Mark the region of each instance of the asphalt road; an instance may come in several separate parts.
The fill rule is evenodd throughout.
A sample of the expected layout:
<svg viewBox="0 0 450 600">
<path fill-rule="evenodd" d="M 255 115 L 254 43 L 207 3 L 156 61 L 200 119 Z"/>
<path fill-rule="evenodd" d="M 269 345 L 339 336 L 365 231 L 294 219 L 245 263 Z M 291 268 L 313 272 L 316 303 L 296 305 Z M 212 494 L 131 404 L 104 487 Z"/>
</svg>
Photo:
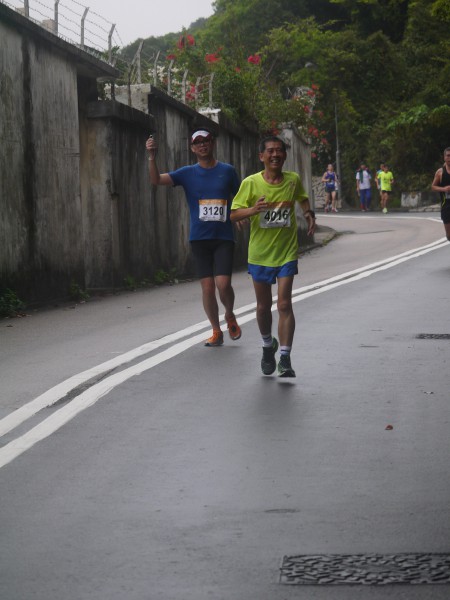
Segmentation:
<svg viewBox="0 0 450 600">
<path fill-rule="evenodd" d="M 255 322 L 252 286 L 245 271 L 234 275 L 239 320 L 243 327 L 242 339 L 211 350 L 200 343 L 209 333 L 199 302 L 198 282 L 97 299 L 76 307 L 67 305 L 32 313 L 31 317 L 0 322 L 0 478 L 1 496 L 0 599 L 5 600 L 172 600 L 409 599 L 449 599 L 450 585 L 321 585 L 301 586 L 280 584 L 280 566 L 284 556 L 422 553 L 450 553 L 448 339 L 420 338 L 421 334 L 450 334 L 448 319 L 450 253 L 438 216 L 371 215 L 320 216 L 319 222 L 340 234 L 328 244 L 302 256 L 294 295 L 297 324 L 293 361 L 298 377 L 290 382 L 262 376 L 259 370 L 260 341 Z"/>
</svg>

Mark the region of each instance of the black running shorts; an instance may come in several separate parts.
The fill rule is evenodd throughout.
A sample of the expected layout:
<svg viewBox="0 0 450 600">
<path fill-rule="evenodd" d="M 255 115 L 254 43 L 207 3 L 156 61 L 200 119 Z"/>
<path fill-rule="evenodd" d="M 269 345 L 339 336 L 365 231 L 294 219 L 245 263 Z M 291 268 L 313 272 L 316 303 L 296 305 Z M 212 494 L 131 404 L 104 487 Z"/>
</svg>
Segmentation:
<svg viewBox="0 0 450 600">
<path fill-rule="evenodd" d="M 441 218 L 444 224 L 450 224 L 450 202 L 447 200 L 445 205 L 441 208 Z"/>
<path fill-rule="evenodd" d="M 199 278 L 211 277 L 219 275 L 224 275 L 231 276 L 232 272 L 235 243 L 233 241 L 216 239 L 210 240 L 198 240 L 190 242 L 193 254 L 196 262 L 197 274 Z"/>
</svg>

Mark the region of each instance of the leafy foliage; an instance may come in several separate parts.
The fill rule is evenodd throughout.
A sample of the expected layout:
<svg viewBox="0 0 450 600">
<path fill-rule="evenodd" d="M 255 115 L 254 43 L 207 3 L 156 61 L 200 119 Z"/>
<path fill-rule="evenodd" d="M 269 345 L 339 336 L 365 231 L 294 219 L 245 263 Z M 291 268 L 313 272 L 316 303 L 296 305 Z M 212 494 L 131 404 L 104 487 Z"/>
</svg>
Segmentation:
<svg viewBox="0 0 450 600">
<path fill-rule="evenodd" d="M 0 318 L 5 317 L 13 317 L 18 315 L 25 307 L 24 303 L 20 300 L 15 292 L 9 288 L 5 288 L 2 290 L 0 290 Z"/>
<path fill-rule="evenodd" d="M 76 281 L 71 281 L 69 287 L 68 293 L 71 300 L 78 302 L 84 302 L 89 299 L 89 295 Z"/>
<path fill-rule="evenodd" d="M 159 39 L 167 55 L 172 55 L 179 74 L 188 71 L 191 85 L 201 77 L 203 82 L 214 75 L 213 104 L 233 119 L 250 123 L 262 133 L 275 130 L 283 123 L 290 122 L 297 126 L 314 145 L 316 173 L 322 173 L 325 164 L 334 160 L 336 148 L 336 122 L 338 126 L 344 193 L 354 198 L 354 172 L 361 160 L 374 170 L 382 160 L 390 163 L 395 176 L 397 192 L 410 190 L 412 186 L 427 187 L 446 147 L 450 144 L 450 41 L 448 34 L 450 7 L 448 0 L 276 0 L 215 0 L 215 15 L 180 36 L 192 36 L 194 43 L 179 45 L 180 35 L 165 40 Z M 197 100 L 191 90 L 191 102 Z"/>
</svg>

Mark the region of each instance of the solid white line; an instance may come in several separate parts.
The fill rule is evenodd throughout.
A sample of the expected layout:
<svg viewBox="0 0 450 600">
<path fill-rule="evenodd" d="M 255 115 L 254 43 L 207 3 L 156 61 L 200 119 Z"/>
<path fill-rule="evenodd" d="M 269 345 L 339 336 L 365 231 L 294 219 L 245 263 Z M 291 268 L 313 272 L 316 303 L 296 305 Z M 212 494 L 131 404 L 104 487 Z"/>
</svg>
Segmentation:
<svg viewBox="0 0 450 600">
<path fill-rule="evenodd" d="M 154 351 L 163 346 L 174 342 L 209 327 L 209 321 L 206 320 L 152 342 L 147 343 L 87 370 L 73 376 L 48 390 L 36 398 L 0 420 L 0 436 L 4 435 L 20 425 L 41 410 L 51 406 L 60 400 L 76 387 L 94 378 L 134 360 L 143 355 Z M 360 268 L 341 274 L 320 282 L 299 288 L 293 290 L 293 297 L 324 286 L 353 276 L 358 273 L 364 272 L 426 248 L 432 248 L 446 242 L 445 237 L 435 242 Z M 256 308 L 256 303 L 251 303 L 234 311 L 237 316 L 241 315 Z M 276 302 L 277 296 L 273 296 Z"/>
<path fill-rule="evenodd" d="M 95 377 L 121 366 L 143 355 L 151 352 L 161 347 L 193 334 L 210 326 L 209 321 L 206 320 L 164 337 L 160 339 L 145 344 L 98 365 L 77 374 L 64 381 L 48 390 L 25 405 L 19 408 L 9 415 L 0 420 L 0 437 L 4 435 L 44 408 L 51 406 L 62 398 L 73 389 Z"/>
<path fill-rule="evenodd" d="M 363 272 L 361 269 L 355 270 L 359 272 L 355 275 L 333 282 L 331 282 L 323 287 L 315 289 L 293 298 L 292 301 L 294 303 L 321 293 L 324 291 L 328 291 L 349 283 L 361 280 L 381 271 L 391 268 L 409 260 L 419 257 L 428 253 L 446 246 L 448 243 L 445 238 L 445 241 L 431 247 L 425 247 L 421 250 L 415 253 L 400 257 L 393 261 L 387 263 L 383 263 L 379 266 Z M 273 311 L 276 307 L 272 307 Z M 315 286 L 309 286 L 313 288 Z"/>
<path fill-rule="evenodd" d="M 402 258 L 412 255 L 416 256 L 416 253 L 429 249 L 433 250 L 449 243 L 446 238 L 441 238 L 434 242 L 405 252 L 376 262 L 357 269 L 353 270 L 314 284 L 293 290 L 293 295 L 304 292 L 310 289 L 314 289 L 320 286 L 354 276 L 354 275 L 371 270 L 376 269 L 380 266 L 394 262 Z"/>
<path fill-rule="evenodd" d="M 0 468 L 4 466 L 38 442 L 52 434 L 82 411 L 91 406 L 114 388 L 133 376 L 138 375 L 151 368 L 179 354 L 204 339 L 204 334 L 201 334 L 185 340 L 158 354 L 118 373 L 112 375 L 97 383 L 51 415 L 29 431 L 0 449 Z"/>
<path fill-rule="evenodd" d="M 205 339 L 203 333 L 177 344 L 154 356 L 108 377 L 82 393 L 52 415 L 23 435 L 0 449 L 0 468 L 5 465 L 40 441 L 52 434 L 82 411 L 91 406 L 113 389 L 133 376 L 138 375 L 179 354 Z M 210 325 L 208 321 L 203 322 L 142 346 L 71 378 L 50 390 L 45 404 L 43 399 L 46 393 L 35 399 L 23 408 L 18 424 L 23 422 L 43 407 L 52 405 L 47 401 L 51 397 L 55 403 L 59 398 L 54 399 L 61 390 L 65 390 L 64 395 L 73 388 L 74 382 L 86 381 L 96 374 L 102 373 L 170 342 Z M 438 241 L 356 270 L 293 291 L 293 303 L 305 300 L 310 297 L 362 279 L 445 246 L 449 243 L 445 237 Z M 252 312 L 239 319 L 242 325 L 256 318 L 256 314 Z M 252 303 L 236 311 L 236 314 L 241 314 L 256 306 Z M 0 422 L 0 426 L 10 417 L 18 413 L 19 409 Z M 7 431 L 15 427 L 12 419 L 6 422 L 12 425 Z M 271 310 L 276 310 L 275 303 Z M 69 390 L 69 382 L 73 382 Z"/>
<path fill-rule="evenodd" d="M 317 213 L 317 216 L 321 218 L 337 219 L 341 218 L 346 219 L 361 219 L 372 220 L 376 219 L 383 220 L 393 219 L 402 220 L 418 220 L 418 219 L 435 221 L 442 224 L 442 220 L 438 216 L 434 217 L 430 216 L 423 216 L 416 213 L 418 216 L 396 215 L 391 213 L 385 214 L 376 215 L 372 214 L 373 215 L 356 214 L 352 215 L 342 214 L 334 214 L 332 215 Z M 440 215 L 440 211 L 427 211 L 430 213 L 435 213 L 436 215 Z"/>
</svg>

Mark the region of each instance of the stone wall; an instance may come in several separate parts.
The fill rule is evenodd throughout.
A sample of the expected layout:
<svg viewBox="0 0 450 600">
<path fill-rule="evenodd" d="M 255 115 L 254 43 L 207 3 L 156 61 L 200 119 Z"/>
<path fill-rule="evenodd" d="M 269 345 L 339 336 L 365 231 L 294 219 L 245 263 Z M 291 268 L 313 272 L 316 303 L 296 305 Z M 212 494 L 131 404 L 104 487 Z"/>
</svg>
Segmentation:
<svg viewBox="0 0 450 600">
<path fill-rule="evenodd" d="M 438 192 L 426 191 L 415 191 L 411 192 L 402 192 L 401 197 L 401 207 L 411 209 L 425 207 L 429 207 L 440 203 L 440 198 Z"/>
<path fill-rule="evenodd" d="M 324 184 L 322 181 L 322 176 L 313 176 L 312 179 L 312 186 L 315 204 L 315 205 L 318 210 L 322 210 L 325 205 L 325 189 Z M 342 209 L 342 201 L 338 190 L 337 194 L 336 203 L 337 208 Z"/>
<path fill-rule="evenodd" d="M 126 277 L 151 280 L 157 270 L 175 271 L 180 275 L 192 275 L 194 271 L 188 240 L 189 216 L 182 189 L 150 186 L 145 142 L 150 132 L 157 136 L 160 146 L 158 161 L 162 173 L 193 162 L 194 156 L 190 151 L 189 136 L 194 127 L 207 126 L 217 134 L 217 159 L 234 165 L 242 178 L 262 168 L 257 155 L 258 138 L 255 132 L 230 124 L 220 113 L 213 121 L 157 89 L 150 88 L 147 113 L 114 101 L 98 101 L 97 78 L 118 76 L 115 69 L 83 52 L 0 3 L 0 140 L 2 147 L 0 159 L 0 289 L 10 287 L 27 303 L 66 297 L 71 282 L 88 289 L 122 287 Z M 287 130 L 282 134 L 290 147 L 286 167 L 301 171 L 307 192 L 311 190 L 309 148 L 295 132 Z M 237 236 L 236 265 L 246 263 L 248 234 L 239 232 Z M 300 231 L 305 228 L 304 219 L 299 218 Z"/>
<path fill-rule="evenodd" d="M 4 5 L 0 4 L 0 141 L 2 149 L 0 163 L 0 287 L 8 286 L 18 291 L 22 297 L 30 301 L 45 297 L 59 296 L 62 287 L 68 289 L 71 279 L 84 281 L 84 255 L 79 160 L 78 79 L 84 75 L 93 77 L 115 73 L 115 69 L 83 53 Z"/>
</svg>

